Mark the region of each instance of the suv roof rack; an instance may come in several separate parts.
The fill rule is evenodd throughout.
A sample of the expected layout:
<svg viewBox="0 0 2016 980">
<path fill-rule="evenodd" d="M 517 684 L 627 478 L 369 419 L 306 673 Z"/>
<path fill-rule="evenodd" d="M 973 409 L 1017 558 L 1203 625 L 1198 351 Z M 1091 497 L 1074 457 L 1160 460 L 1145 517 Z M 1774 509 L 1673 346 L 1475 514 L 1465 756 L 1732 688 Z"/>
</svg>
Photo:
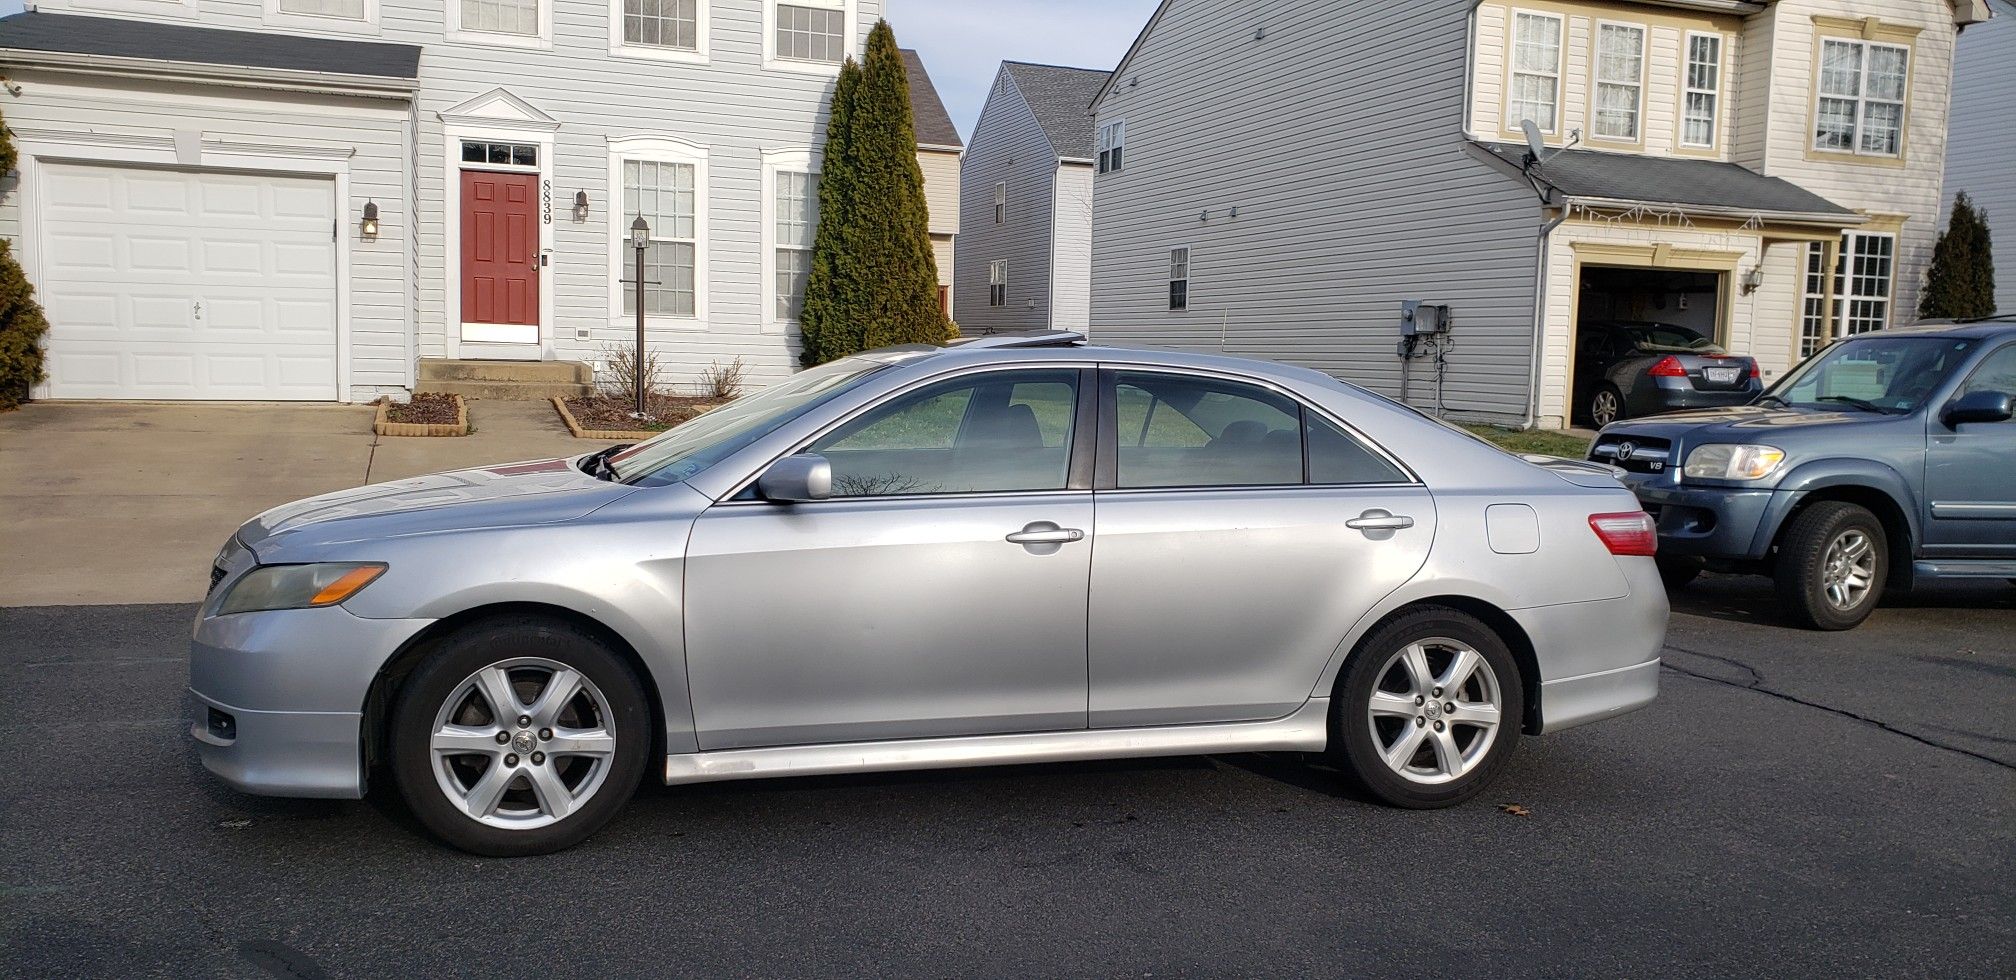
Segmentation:
<svg viewBox="0 0 2016 980">
<path fill-rule="evenodd" d="M 959 349 L 988 349 L 1061 347 L 1083 345 L 1088 341 L 1083 333 L 1072 331 L 1040 331 L 1031 333 L 1015 334 L 998 334 L 954 341 L 950 346 Z"/>
</svg>

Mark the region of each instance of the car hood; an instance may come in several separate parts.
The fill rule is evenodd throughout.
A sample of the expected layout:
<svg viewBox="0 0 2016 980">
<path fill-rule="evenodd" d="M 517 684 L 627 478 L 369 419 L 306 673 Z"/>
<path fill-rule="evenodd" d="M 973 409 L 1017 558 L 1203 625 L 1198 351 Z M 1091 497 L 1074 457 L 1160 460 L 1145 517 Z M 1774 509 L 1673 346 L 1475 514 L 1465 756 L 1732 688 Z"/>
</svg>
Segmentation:
<svg viewBox="0 0 2016 980">
<path fill-rule="evenodd" d="M 276 507 L 255 517 L 240 528 L 237 538 L 265 561 L 272 551 L 293 540 L 311 536 L 320 543 L 473 528 L 553 523 L 576 519 L 636 489 L 627 485 L 601 480 L 582 472 L 568 459 L 548 459 L 444 472 L 324 494 Z"/>
<path fill-rule="evenodd" d="M 1614 423 L 1601 431 L 1602 438 L 1628 434 L 1677 440 L 1685 434 L 1688 442 L 1697 444 L 1708 441 L 1750 442 L 1766 438 L 1771 434 L 1788 430 L 1826 428 L 1880 421 L 1895 418 L 1853 410 L 1835 411 L 1754 406 L 1692 409 Z"/>
</svg>

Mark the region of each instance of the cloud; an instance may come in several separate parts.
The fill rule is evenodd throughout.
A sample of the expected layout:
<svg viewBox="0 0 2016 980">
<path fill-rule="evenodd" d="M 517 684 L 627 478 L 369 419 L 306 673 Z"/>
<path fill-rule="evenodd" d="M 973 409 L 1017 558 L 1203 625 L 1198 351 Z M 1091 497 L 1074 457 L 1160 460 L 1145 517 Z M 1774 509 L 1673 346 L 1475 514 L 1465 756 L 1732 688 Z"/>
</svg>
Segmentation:
<svg viewBox="0 0 2016 980">
<path fill-rule="evenodd" d="M 903 46 L 917 49 L 962 135 L 969 139 L 1000 61 L 1015 60 L 1109 70 L 1123 56 L 1157 5 L 1157 0 L 887 0 L 885 13 Z"/>
</svg>

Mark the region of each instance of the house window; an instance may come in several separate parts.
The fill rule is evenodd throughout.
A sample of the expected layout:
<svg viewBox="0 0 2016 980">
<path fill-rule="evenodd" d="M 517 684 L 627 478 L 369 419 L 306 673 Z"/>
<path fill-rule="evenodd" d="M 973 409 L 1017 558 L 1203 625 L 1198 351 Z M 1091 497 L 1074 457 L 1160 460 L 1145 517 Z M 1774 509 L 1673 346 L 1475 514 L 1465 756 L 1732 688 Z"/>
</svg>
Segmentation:
<svg viewBox="0 0 2016 980">
<path fill-rule="evenodd" d="M 1097 173 L 1120 172 L 1123 168 L 1123 156 L 1125 132 L 1125 120 L 1110 123 L 1099 127 L 1097 135 Z"/>
<path fill-rule="evenodd" d="M 701 0 L 620 0 L 623 11 L 623 43 L 697 51 L 699 46 L 699 7 Z"/>
<path fill-rule="evenodd" d="M 473 32 L 533 36 L 540 35 L 540 0 L 460 0 L 460 29 Z"/>
<path fill-rule="evenodd" d="M 779 320 L 796 321 L 802 312 L 805 290 L 809 277 L 818 211 L 816 173 L 779 170 L 774 177 L 775 315 Z"/>
<path fill-rule="evenodd" d="M 686 317 L 695 316 L 696 217 L 696 168 L 690 164 L 645 160 L 622 161 L 623 214 L 631 217 L 642 216 L 649 226 L 650 243 L 645 250 L 643 289 L 646 315 Z M 624 313 L 633 316 L 637 309 L 635 284 L 623 290 Z M 613 222 L 616 235 L 628 247 L 629 221 Z"/>
<path fill-rule="evenodd" d="M 275 10 L 280 14 L 358 21 L 367 19 L 366 0 L 276 0 Z"/>
<path fill-rule="evenodd" d="M 989 295 L 988 306 L 993 307 L 1006 307 L 1007 265 L 1006 260 L 997 260 L 989 263 Z"/>
<path fill-rule="evenodd" d="M 1711 148 L 1715 145 L 1718 126 L 1722 39 L 1720 35 L 1691 33 L 1687 37 L 1687 59 L 1685 68 L 1681 143 L 1684 147 Z"/>
<path fill-rule="evenodd" d="M 1531 120 L 1544 132 L 1557 132 L 1562 28 L 1562 18 L 1555 16 L 1517 11 L 1513 19 L 1513 41 L 1507 125 L 1508 129 L 1518 129 L 1524 120 Z"/>
<path fill-rule="evenodd" d="M 1169 310 L 1187 310 L 1188 284 L 1190 273 L 1190 250 L 1187 246 L 1171 249 L 1168 280 L 1168 288 Z"/>
<path fill-rule="evenodd" d="M 994 185 L 993 200 L 993 207 L 994 223 L 998 225 L 1004 223 L 1007 198 L 1007 186 L 1005 182 L 998 182 Z"/>
<path fill-rule="evenodd" d="M 839 3 L 783 3 L 774 4 L 774 50 L 776 58 L 838 65 L 847 53 L 846 11 Z"/>
<path fill-rule="evenodd" d="M 1900 154 L 1909 49 L 1898 45 L 1828 38 L 1822 44 L 1815 126 L 1815 150 L 1885 156 Z"/>
<path fill-rule="evenodd" d="M 1888 328 L 1894 279 L 1895 234 L 1851 233 L 1843 236 L 1831 275 L 1832 295 L 1827 292 L 1830 274 L 1826 267 L 1826 246 L 1822 243 L 1808 244 L 1802 312 L 1801 356 L 1809 356 L 1835 338 Z"/>
<path fill-rule="evenodd" d="M 1593 131 L 1596 138 L 1635 141 L 1640 138 L 1640 114 L 1643 80 L 1645 29 L 1636 26 L 1604 23 L 1598 25 L 1595 73 L 1595 107 Z"/>
<path fill-rule="evenodd" d="M 538 167 L 538 145 L 466 140 L 461 143 L 461 162 L 497 166 Z"/>
<path fill-rule="evenodd" d="M 1833 315 L 1830 308 L 1827 284 L 1829 273 L 1826 263 L 1827 250 L 1825 242 L 1808 243 L 1803 292 L 1801 341 L 1800 354 L 1802 359 L 1814 353 L 1826 344 L 1833 334 L 1831 326 Z"/>
</svg>

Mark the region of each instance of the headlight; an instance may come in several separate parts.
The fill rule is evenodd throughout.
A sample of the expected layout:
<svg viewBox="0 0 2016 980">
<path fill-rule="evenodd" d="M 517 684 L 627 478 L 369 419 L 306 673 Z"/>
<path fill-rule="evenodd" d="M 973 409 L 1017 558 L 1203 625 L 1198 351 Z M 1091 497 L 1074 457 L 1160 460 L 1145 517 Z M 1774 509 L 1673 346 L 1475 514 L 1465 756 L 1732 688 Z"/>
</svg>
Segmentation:
<svg viewBox="0 0 2016 980">
<path fill-rule="evenodd" d="M 1686 477 L 1713 479 L 1754 480 L 1765 478 L 1777 470 L 1787 457 L 1783 450 L 1774 447 L 1759 445 L 1708 444 L 1694 448 L 1687 456 L 1683 472 Z"/>
<path fill-rule="evenodd" d="M 375 563 L 320 563 L 301 565 L 278 565 L 255 568 L 237 581 L 218 605 L 216 615 L 265 610 L 320 607 L 338 604 L 355 594 L 383 573 L 387 566 Z"/>
</svg>

